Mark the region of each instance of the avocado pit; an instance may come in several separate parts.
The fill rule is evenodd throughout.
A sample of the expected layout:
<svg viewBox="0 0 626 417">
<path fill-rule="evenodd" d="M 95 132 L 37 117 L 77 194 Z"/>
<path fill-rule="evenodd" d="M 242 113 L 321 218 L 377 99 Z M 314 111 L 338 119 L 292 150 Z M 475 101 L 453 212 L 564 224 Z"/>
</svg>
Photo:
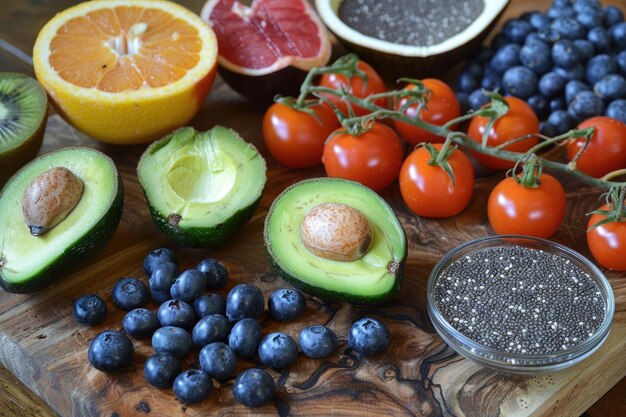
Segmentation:
<svg viewBox="0 0 626 417">
<path fill-rule="evenodd" d="M 368 252 L 372 239 L 372 231 L 368 221 L 362 212 L 345 204 L 331 203 L 324 203 L 313 207 L 303 219 L 300 230 L 300 237 L 304 246 L 312 253 L 322 258 L 337 261 L 350 262 L 360 259 Z"/>
<path fill-rule="evenodd" d="M 63 221 L 76 206 L 83 195 L 84 185 L 82 181 L 68 169 L 64 167 L 55 167 L 37 176 L 31 183 L 24 194 L 22 202 L 22 211 L 31 235 L 37 237 L 42 235 Z"/>
</svg>

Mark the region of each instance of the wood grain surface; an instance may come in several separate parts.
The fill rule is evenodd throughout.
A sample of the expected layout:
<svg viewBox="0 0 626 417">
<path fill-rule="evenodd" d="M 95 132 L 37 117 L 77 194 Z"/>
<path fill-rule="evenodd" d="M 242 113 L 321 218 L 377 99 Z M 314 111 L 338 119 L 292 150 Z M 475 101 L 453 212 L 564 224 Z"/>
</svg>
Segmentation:
<svg viewBox="0 0 626 417">
<path fill-rule="evenodd" d="M 145 146 L 116 147 L 100 144 L 82 135 L 55 115 L 49 119 L 42 153 L 65 146 L 89 146 L 102 150 L 114 159 L 122 175 L 126 194 L 122 222 L 107 247 L 49 289 L 33 295 L 14 295 L 0 292 L 0 363 L 62 416 L 143 416 L 328 415 L 497 416 L 578 416 L 626 375 L 626 280 L 623 274 L 607 273 L 616 295 L 616 316 L 611 334 L 601 349 L 585 362 L 562 372 L 534 377 L 511 376 L 491 371 L 463 359 L 443 343 L 433 329 L 426 311 L 426 283 L 430 270 L 443 254 L 469 239 L 493 234 L 486 219 L 486 196 L 502 175 L 479 178 L 470 206 L 456 218 L 435 221 L 416 217 L 403 205 L 395 183 L 381 194 L 393 205 L 406 230 L 410 247 L 402 292 L 390 303 L 379 307 L 365 307 L 307 299 L 307 315 L 288 326 L 262 316 L 263 333 L 279 330 L 295 336 L 302 327 L 312 324 L 326 324 L 338 333 L 342 344 L 333 356 L 319 360 L 302 357 L 288 370 L 272 373 L 279 392 L 275 403 L 252 411 L 234 403 L 231 392 L 233 380 L 215 384 L 215 391 L 210 400 L 188 407 L 177 402 L 170 391 L 150 388 L 142 378 L 143 361 L 153 352 L 147 341 L 134 341 L 136 351 L 131 368 L 118 374 L 105 374 L 92 369 L 85 357 L 89 341 L 103 329 L 120 329 L 123 313 L 111 304 L 111 288 L 116 280 L 129 274 L 146 280 L 141 267 L 144 254 L 161 245 L 174 248 L 184 269 L 209 256 L 222 260 L 232 275 L 228 287 L 247 281 L 262 288 L 266 297 L 273 289 L 288 285 L 273 274 L 263 254 L 261 229 L 269 205 L 283 188 L 301 179 L 324 175 L 321 167 L 296 172 L 282 167 L 270 158 L 262 142 L 260 127 L 263 109 L 248 103 L 218 80 L 204 107 L 191 124 L 202 130 L 218 124 L 237 129 L 244 138 L 256 144 L 269 162 L 268 184 L 259 208 L 250 222 L 226 244 L 213 250 L 191 250 L 173 245 L 152 223 L 134 171 Z M 69 5 L 71 1 L 31 2 L 3 2 L 0 18 L 0 37 L 29 52 L 38 30 L 53 13 Z M 598 206 L 599 191 L 562 177 L 568 192 L 567 218 L 553 239 L 590 256 L 584 242 L 585 214 Z M 383 354 L 366 360 L 347 348 L 344 337 L 352 321 L 366 314 L 379 318 L 390 327 L 391 347 Z M 100 294 L 109 304 L 109 315 L 104 323 L 91 329 L 77 324 L 71 317 L 72 300 L 87 292 Z M 50 415 L 0 374 L 4 387 L 16 402 L 0 402 L 17 416 Z M 626 415 L 623 389 L 609 398 L 610 406 L 597 405 L 588 412 L 592 416 Z M 0 69 L 33 73 L 29 66 L 0 48 Z M 546 1 L 513 1 L 506 15 L 518 15 L 521 10 L 545 8 Z M 187 368 L 197 366 L 197 350 L 184 362 Z M 199 12 L 202 1 L 186 2 L 192 10 Z M 239 371 L 255 363 L 241 361 Z"/>
</svg>

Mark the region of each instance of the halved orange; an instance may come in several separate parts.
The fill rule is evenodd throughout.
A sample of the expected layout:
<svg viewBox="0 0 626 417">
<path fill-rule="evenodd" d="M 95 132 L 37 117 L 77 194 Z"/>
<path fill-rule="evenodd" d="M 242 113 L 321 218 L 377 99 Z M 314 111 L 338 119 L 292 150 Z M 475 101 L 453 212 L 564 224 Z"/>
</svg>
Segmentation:
<svg viewBox="0 0 626 417">
<path fill-rule="evenodd" d="M 216 71 L 217 43 L 214 33 L 198 16 L 180 5 L 165 0 L 96 0 L 77 5 L 58 14 L 43 27 L 35 43 L 33 57 L 35 73 L 62 115 L 74 126 L 90 136 L 107 143 L 126 144 L 147 142 L 187 123 L 198 110 L 212 86 Z"/>
</svg>

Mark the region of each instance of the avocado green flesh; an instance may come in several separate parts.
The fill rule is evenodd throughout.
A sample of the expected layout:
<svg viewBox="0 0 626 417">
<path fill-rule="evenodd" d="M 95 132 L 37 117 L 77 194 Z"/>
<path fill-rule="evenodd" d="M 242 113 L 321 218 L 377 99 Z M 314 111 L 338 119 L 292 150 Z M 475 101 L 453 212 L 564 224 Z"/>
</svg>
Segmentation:
<svg viewBox="0 0 626 417">
<path fill-rule="evenodd" d="M 393 211 L 374 191 L 353 182 L 329 178 L 304 181 L 289 188 L 274 202 L 266 222 L 265 239 L 270 260 L 283 276 L 295 280 L 309 290 L 319 289 L 318 295 L 324 298 L 340 298 L 364 301 L 386 298 L 397 290 L 401 268 L 406 256 L 406 239 L 404 231 Z M 300 227 L 304 218 L 311 209 L 319 204 L 331 202 L 347 205 L 361 211 L 369 222 L 373 235 L 369 251 L 361 258 L 351 262 L 332 261 L 315 255 L 304 246 L 300 237 Z"/>
<path fill-rule="evenodd" d="M 66 148 L 40 157 L 23 168 L 7 183 L 0 194 L 0 274 L 2 286 L 15 292 L 28 292 L 32 289 L 38 289 L 39 285 L 30 281 L 41 279 L 45 281 L 53 275 L 58 275 L 65 267 L 82 260 L 107 242 L 115 229 L 120 219 L 122 207 L 122 195 L 121 182 L 112 161 L 99 152 L 88 148 Z M 32 180 L 42 173 L 54 167 L 66 167 L 84 183 L 83 195 L 73 210 L 56 226 L 46 233 L 38 237 L 33 237 L 30 233 L 22 212 L 22 199 Z"/>
<path fill-rule="evenodd" d="M 239 226 L 249 220 L 259 201 L 266 182 L 266 166 L 264 160 L 254 146 L 246 142 L 235 132 L 223 127 L 217 126 L 206 132 L 197 132 L 192 128 L 182 128 L 150 146 L 141 158 L 138 168 L 139 179 L 147 198 L 153 218 L 159 227 L 180 243 L 196 247 L 214 246 L 228 237 Z"/>
</svg>

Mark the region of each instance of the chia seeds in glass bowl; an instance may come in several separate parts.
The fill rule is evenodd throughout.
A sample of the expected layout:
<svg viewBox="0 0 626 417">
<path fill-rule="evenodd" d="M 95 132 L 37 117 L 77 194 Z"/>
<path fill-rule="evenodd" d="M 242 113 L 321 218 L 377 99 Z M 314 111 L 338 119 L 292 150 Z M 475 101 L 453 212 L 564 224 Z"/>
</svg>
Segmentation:
<svg viewBox="0 0 626 417">
<path fill-rule="evenodd" d="M 565 368 L 579 362 L 595 351 L 607 337 L 614 313 L 614 297 L 609 283 L 597 267 L 587 259 L 571 249 L 547 240 L 518 236 L 500 236 L 479 239 L 460 246 L 443 257 L 431 272 L 428 284 L 428 309 L 433 324 L 443 339 L 461 355 L 492 368 L 512 373 L 533 374 Z"/>
<path fill-rule="evenodd" d="M 338 16 L 346 24 L 357 31 L 367 36 L 394 43 L 412 46 L 429 46 L 440 43 L 463 31 L 475 21 L 485 7 L 484 0 L 343 0 L 339 7 Z"/>
</svg>

